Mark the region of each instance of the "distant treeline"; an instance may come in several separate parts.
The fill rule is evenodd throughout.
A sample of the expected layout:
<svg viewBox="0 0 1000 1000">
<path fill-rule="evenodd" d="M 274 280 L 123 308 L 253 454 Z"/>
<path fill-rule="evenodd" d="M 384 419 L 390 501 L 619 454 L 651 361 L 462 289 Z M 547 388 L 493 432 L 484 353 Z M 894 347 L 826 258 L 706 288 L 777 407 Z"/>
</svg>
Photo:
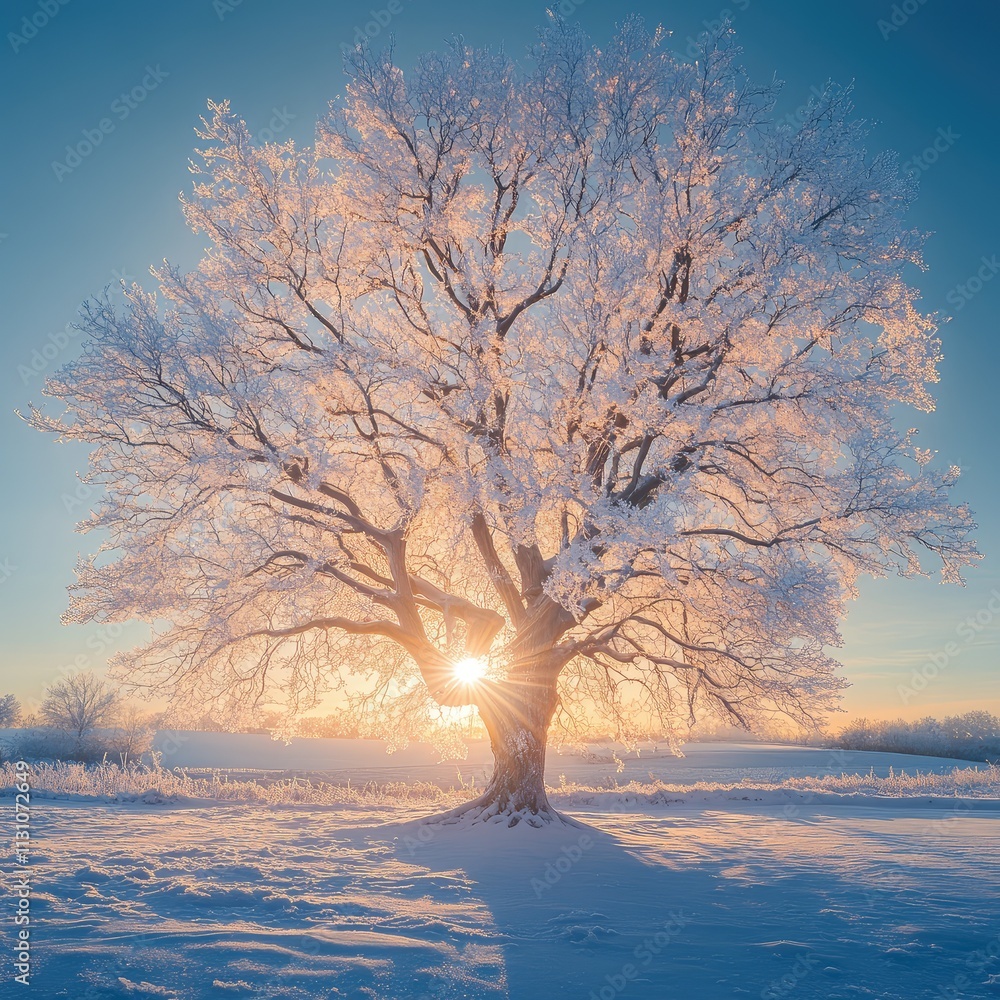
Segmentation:
<svg viewBox="0 0 1000 1000">
<path fill-rule="evenodd" d="M 731 725 L 706 722 L 692 727 L 686 741 L 753 742 L 759 741 L 858 750 L 889 752 L 945 757 L 976 761 L 1000 762 L 1000 718 L 987 711 L 973 711 L 940 719 L 928 717 L 911 722 L 902 719 L 886 720 L 857 719 L 838 730 L 791 731 L 776 727 L 751 733 Z"/>
<path fill-rule="evenodd" d="M 872 720 L 860 718 L 846 726 L 834 739 L 835 745 L 844 749 L 882 751 L 957 758 L 979 761 L 1000 762 L 1000 718 L 986 711 L 975 711 L 959 715 L 946 717 L 941 720 L 929 717 L 912 722 L 901 720 Z"/>
<path fill-rule="evenodd" d="M 170 728 L 210 732 L 234 732 L 260 734 L 267 734 L 283 728 L 284 718 L 280 712 L 266 712 L 251 721 L 220 720 L 209 713 L 194 721 L 183 723 L 167 715 L 156 718 L 158 728 Z M 321 716 L 305 716 L 295 723 L 295 735 L 305 737 L 346 738 L 362 738 L 365 734 L 360 731 L 359 722 L 346 711 L 340 711 Z"/>
</svg>

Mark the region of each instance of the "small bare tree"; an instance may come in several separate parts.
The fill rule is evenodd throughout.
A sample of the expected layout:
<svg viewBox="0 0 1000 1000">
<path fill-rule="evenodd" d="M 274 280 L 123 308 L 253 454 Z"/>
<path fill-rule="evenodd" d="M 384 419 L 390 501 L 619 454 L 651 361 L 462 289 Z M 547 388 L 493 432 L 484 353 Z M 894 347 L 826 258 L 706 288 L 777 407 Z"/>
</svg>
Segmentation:
<svg viewBox="0 0 1000 1000">
<path fill-rule="evenodd" d="M 153 716 L 145 712 L 135 704 L 125 704 L 119 711 L 113 743 L 113 747 L 118 753 L 124 766 L 129 760 L 136 760 L 151 749 L 154 732 Z"/>
<path fill-rule="evenodd" d="M 38 714 L 48 725 L 74 733 L 81 740 L 96 728 L 113 721 L 118 708 L 118 699 L 114 690 L 104 681 L 91 672 L 87 671 L 56 681 L 47 690 Z"/>
</svg>

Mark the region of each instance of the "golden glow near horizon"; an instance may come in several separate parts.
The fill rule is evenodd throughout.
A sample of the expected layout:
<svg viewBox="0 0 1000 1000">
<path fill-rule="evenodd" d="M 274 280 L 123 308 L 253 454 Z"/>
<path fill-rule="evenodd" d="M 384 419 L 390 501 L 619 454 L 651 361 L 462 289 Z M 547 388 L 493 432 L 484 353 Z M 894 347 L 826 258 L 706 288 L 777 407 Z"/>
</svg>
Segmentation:
<svg viewBox="0 0 1000 1000">
<path fill-rule="evenodd" d="M 456 679 L 465 684 L 473 684 L 479 681 L 486 675 L 486 663 L 483 659 L 474 657 L 465 657 L 455 663 L 453 669 Z"/>
</svg>

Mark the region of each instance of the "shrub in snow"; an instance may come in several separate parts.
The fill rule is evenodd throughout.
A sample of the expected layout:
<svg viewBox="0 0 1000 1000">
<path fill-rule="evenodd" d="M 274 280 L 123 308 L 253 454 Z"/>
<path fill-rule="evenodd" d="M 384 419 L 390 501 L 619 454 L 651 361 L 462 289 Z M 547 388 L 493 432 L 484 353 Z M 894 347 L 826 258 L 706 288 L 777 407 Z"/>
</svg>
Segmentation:
<svg viewBox="0 0 1000 1000">
<path fill-rule="evenodd" d="M 75 732 L 55 727 L 36 727 L 9 731 L 4 740 L 7 755 L 28 761 L 71 761 L 85 763 L 98 763 L 108 759 L 122 764 L 138 760 L 151 749 L 153 732 L 146 726 L 137 724 L 112 729 L 91 731 L 82 736 Z"/>
</svg>

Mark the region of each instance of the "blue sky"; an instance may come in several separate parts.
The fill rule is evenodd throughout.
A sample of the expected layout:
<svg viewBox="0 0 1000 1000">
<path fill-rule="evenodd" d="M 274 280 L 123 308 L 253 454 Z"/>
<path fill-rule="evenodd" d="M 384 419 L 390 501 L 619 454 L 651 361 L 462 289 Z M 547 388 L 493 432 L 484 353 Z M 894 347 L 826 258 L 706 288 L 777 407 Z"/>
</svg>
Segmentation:
<svg viewBox="0 0 1000 1000">
<path fill-rule="evenodd" d="M 40 0 L 10 0 L 0 15 L 0 71 L 5 125 L 0 203 L 0 286 L 4 308 L 0 331 L 0 458 L 7 473 L 0 520 L 0 687 L 31 703 L 66 664 L 103 668 L 108 653 L 139 637 L 141 630 L 59 625 L 76 556 L 93 542 L 72 530 L 89 503 L 76 475 L 86 467 L 84 449 L 57 445 L 18 422 L 12 409 L 39 398 L 42 375 L 72 355 L 77 341 L 66 332 L 81 302 L 121 276 L 143 279 L 150 264 L 165 258 L 193 266 L 202 243 L 183 226 L 177 195 L 191 186 L 186 163 L 206 100 L 228 98 L 254 131 L 310 142 L 315 120 L 342 87 L 340 47 L 367 30 L 377 45 L 394 31 L 401 63 L 458 31 L 471 43 L 503 42 L 510 53 L 521 54 L 543 16 L 544 4 L 514 0 L 494 5 L 438 0 L 371 0 L 364 4 L 318 0 L 176 0 L 169 4 Z M 1000 712 L 1000 526 L 997 440 L 1000 280 L 1000 203 L 994 182 L 1000 148 L 994 43 L 1000 29 L 1000 8 L 988 1 L 848 0 L 812 5 L 796 0 L 692 0 L 654 3 L 581 0 L 573 13 L 600 43 L 630 9 L 672 31 L 678 49 L 707 24 L 728 13 L 738 33 L 751 76 L 786 81 L 782 113 L 793 114 L 826 79 L 855 84 L 857 114 L 876 123 L 870 147 L 895 149 L 921 179 L 921 196 L 911 216 L 914 226 L 933 233 L 925 252 L 930 269 L 920 280 L 925 307 L 954 317 L 942 330 L 946 354 L 936 413 L 902 418 L 920 429 L 922 444 L 966 470 L 957 493 L 977 510 L 984 560 L 961 589 L 926 581 L 867 581 L 845 625 L 844 674 L 855 683 L 844 703 L 850 714 L 915 717 L 978 708 Z"/>
</svg>

